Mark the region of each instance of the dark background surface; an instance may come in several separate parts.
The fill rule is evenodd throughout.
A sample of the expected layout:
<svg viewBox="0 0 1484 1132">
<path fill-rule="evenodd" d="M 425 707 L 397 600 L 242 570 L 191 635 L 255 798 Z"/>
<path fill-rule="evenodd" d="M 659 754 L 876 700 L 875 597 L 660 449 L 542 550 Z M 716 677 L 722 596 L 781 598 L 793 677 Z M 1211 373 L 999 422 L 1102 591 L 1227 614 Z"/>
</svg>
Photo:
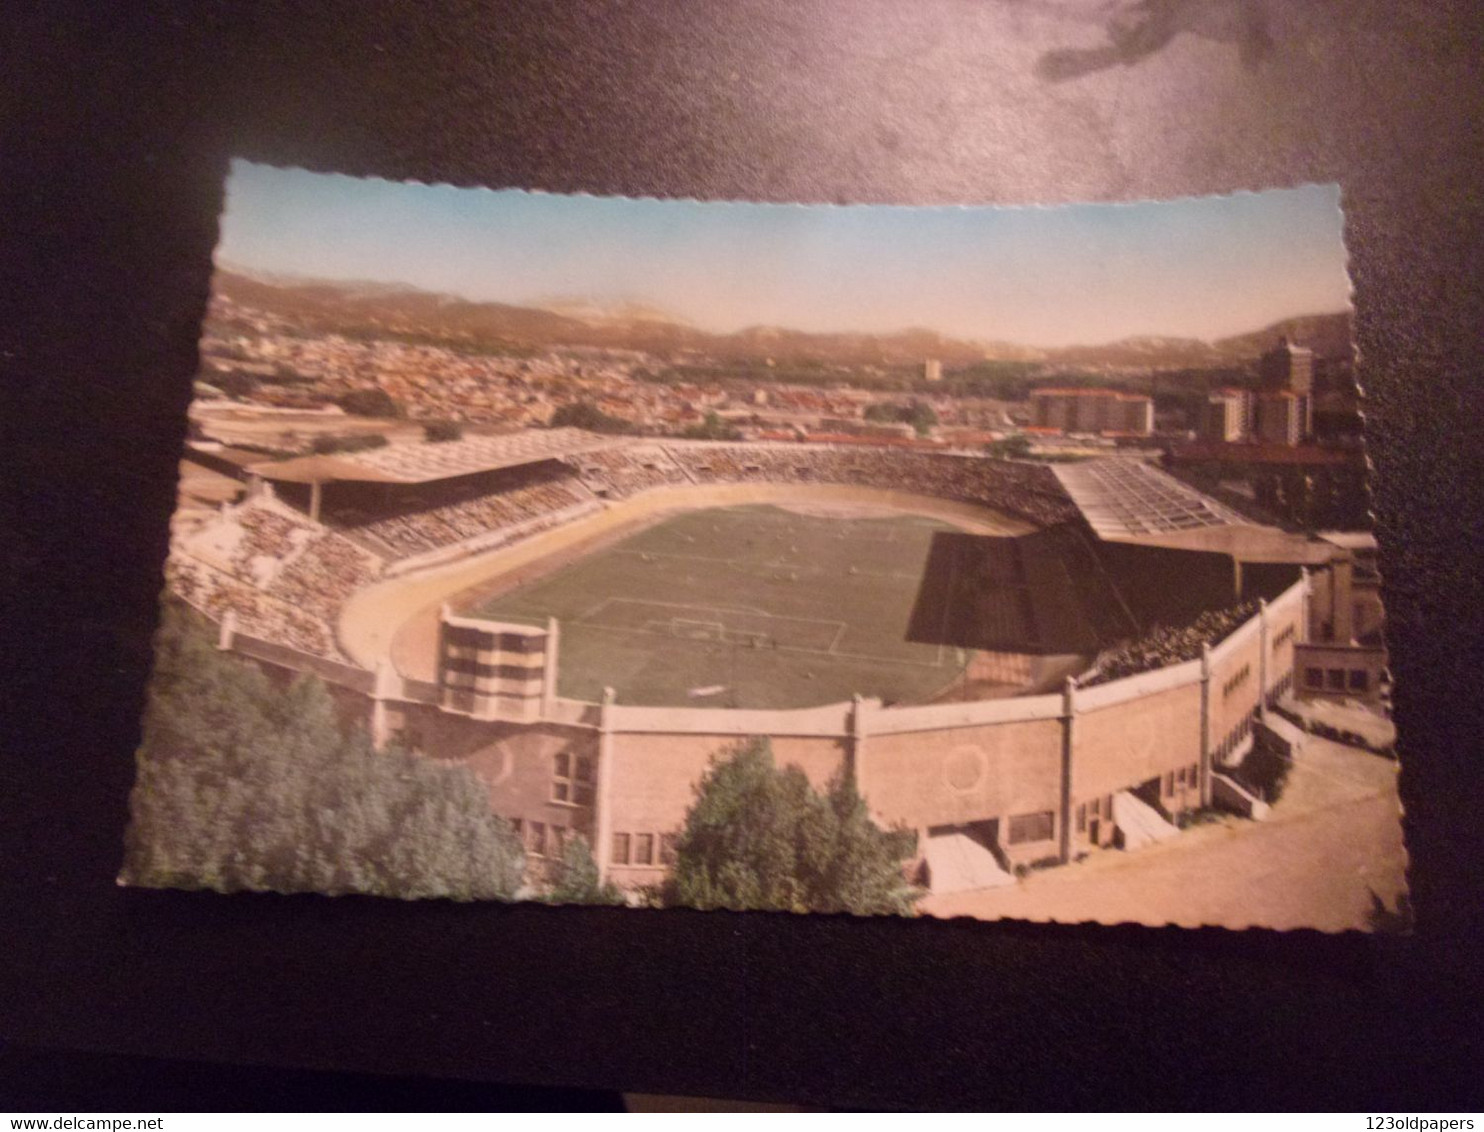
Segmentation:
<svg viewBox="0 0 1484 1132">
<path fill-rule="evenodd" d="M 112 1054 L 71 1063 L 79 1105 L 104 1108 L 100 1082 L 156 1080 L 178 1107 L 247 1106 L 219 1074 L 186 1104 L 168 1069 L 118 1055 L 417 1077 L 786 1100 L 842 1106 L 1431 1109 L 1484 1106 L 1481 1000 L 1480 518 L 1481 514 L 1480 29 L 1473 5 L 1082 0 L 880 3 L 314 3 L 62 3 L 9 12 L 0 29 L 0 448 L 0 637 L 4 706 L 0 788 L 0 1036 L 24 1045 Z M 779 200 L 1005 203 L 1162 197 L 1337 180 L 1345 193 L 1397 699 L 1417 930 L 1408 938 L 516 907 L 126 892 L 114 886 L 186 406 L 228 155 L 349 173 L 567 191 Z M 293 1097 L 304 1076 L 266 1073 L 264 1097 Z M 326 1090 L 355 1108 L 356 1080 Z M 1121 8 L 1127 33 L 1109 37 L 1108 14 Z"/>
</svg>

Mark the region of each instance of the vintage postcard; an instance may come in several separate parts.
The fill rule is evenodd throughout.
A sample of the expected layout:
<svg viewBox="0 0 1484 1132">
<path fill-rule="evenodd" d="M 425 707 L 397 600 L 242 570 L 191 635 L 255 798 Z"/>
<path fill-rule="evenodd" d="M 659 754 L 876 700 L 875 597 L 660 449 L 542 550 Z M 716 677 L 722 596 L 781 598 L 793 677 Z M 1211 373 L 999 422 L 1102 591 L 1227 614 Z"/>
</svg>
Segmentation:
<svg viewBox="0 0 1484 1132">
<path fill-rule="evenodd" d="M 231 172 L 173 525 L 163 617 L 121 882 L 146 886 L 1199 926 L 1395 930 L 1407 909 L 1383 616 L 1367 493 L 1339 188 L 1319 186 L 1182 201 L 1044 208 L 809 206 L 577 197 L 363 180 L 237 163 Z"/>
</svg>

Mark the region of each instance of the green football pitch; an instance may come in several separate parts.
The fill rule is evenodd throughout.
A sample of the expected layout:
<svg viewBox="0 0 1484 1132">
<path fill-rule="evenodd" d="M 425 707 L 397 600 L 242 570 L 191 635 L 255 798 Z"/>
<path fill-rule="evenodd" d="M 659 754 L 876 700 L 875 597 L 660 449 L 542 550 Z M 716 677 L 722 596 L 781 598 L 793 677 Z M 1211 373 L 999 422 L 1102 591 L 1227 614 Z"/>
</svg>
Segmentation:
<svg viewBox="0 0 1484 1132">
<path fill-rule="evenodd" d="M 893 702 L 925 700 L 954 682 L 968 657 L 952 647 L 907 643 L 905 634 L 932 535 L 950 525 L 914 515 L 862 518 L 811 516 L 762 505 L 701 510 L 670 518 L 478 606 L 473 615 L 542 625 L 549 616 L 560 621 L 559 694 L 591 701 L 612 685 L 620 702 L 631 704 L 787 708 L 839 702 L 857 693 Z"/>
</svg>

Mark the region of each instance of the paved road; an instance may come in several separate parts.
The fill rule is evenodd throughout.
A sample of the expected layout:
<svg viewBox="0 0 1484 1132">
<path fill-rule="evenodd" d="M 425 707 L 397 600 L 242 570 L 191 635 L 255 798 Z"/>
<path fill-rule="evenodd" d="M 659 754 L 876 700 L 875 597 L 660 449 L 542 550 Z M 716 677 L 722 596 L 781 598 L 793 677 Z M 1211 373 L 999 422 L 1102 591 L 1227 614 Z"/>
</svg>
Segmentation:
<svg viewBox="0 0 1484 1132">
<path fill-rule="evenodd" d="M 1157 925 L 1291 928 L 1310 927 L 1328 931 L 1368 928 L 1373 891 L 1391 908 L 1405 888 L 1405 854 L 1401 834 L 1394 762 L 1311 736 L 1269 820 L 1258 823 L 1232 818 L 1137 852 L 1103 851 L 1081 863 L 1033 874 L 1015 887 L 927 898 L 919 907 L 927 914 L 1067 922 L 1138 923 Z"/>
</svg>

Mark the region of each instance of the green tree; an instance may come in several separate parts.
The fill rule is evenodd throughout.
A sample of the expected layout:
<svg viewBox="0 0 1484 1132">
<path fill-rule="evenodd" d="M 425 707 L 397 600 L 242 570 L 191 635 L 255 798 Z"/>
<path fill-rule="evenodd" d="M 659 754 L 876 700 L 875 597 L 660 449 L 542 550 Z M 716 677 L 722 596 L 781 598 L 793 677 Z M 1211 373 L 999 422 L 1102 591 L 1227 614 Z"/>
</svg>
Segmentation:
<svg viewBox="0 0 1484 1132">
<path fill-rule="evenodd" d="M 368 388 L 347 392 L 338 399 L 338 404 L 345 412 L 357 415 L 382 418 L 399 418 L 403 416 L 403 410 L 396 400 L 380 388 Z"/>
<path fill-rule="evenodd" d="M 575 427 L 606 434 L 627 434 L 635 431 L 630 423 L 608 414 L 589 402 L 580 401 L 565 404 L 557 408 L 549 422 L 550 427 Z"/>
<path fill-rule="evenodd" d="M 664 890 L 666 903 L 698 907 L 909 915 L 921 893 L 905 882 L 901 864 L 915 852 L 915 834 L 901 830 L 884 831 L 872 822 L 864 802 L 848 774 L 835 777 L 823 795 L 815 791 L 799 767 L 776 768 L 768 738 L 758 738 L 717 754 L 702 781 L 677 844 L 677 862 Z"/>
<path fill-rule="evenodd" d="M 715 410 L 707 412 L 701 424 L 689 426 L 680 433 L 681 438 L 713 440 L 742 440 L 741 430 L 723 421 Z"/>
<path fill-rule="evenodd" d="M 577 835 L 570 838 L 564 846 L 556 880 L 550 887 L 545 898 L 549 903 L 559 904 L 623 905 L 625 901 L 623 894 L 614 884 L 603 880 L 586 838 Z"/>
<path fill-rule="evenodd" d="M 914 398 L 905 404 L 885 402 L 875 402 L 865 407 L 863 414 L 863 420 L 880 423 L 903 423 L 910 424 L 920 436 L 927 434 L 930 429 L 939 423 L 939 418 L 930 404 Z"/>
<path fill-rule="evenodd" d="M 310 451 L 315 454 L 349 453 L 387 446 L 389 442 L 385 436 L 379 434 L 340 436 L 323 434 L 313 438 L 310 445 Z"/>
<path fill-rule="evenodd" d="M 520 885 L 525 855 L 510 825 L 490 813 L 487 790 L 470 771 L 421 758 L 393 745 L 377 751 L 363 729 L 342 727 L 331 694 L 318 678 L 300 678 L 280 689 L 253 664 L 219 653 L 191 612 L 170 603 L 158 638 L 156 669 L 140 752 L 122 877 L 129 883 L 158 887 L 372 893 L 407 897 L 510 898 Z"/>
<path fill-rule="evenodd" d="M 258 388 L 260 382 L 255 375 L 239 370 L 224 370 L 211 373 L 206 380 L 230 398 L 243 399 L 250 397 Z"/>
<path fill-rule="evenodd" d="M 907 405 L 902 418 L 905 423 L 911 424 L 919 436 L 924 436 L 939 423 L 939 419 L 935 411 L 930 404 L 914 399 Z"/>
<path fill-rule="evenodd" d="M 1016 434 L 991 442 L 985 446 L 985 450 L 989 455 L 1001 458 L 1024 458 L 1030 454 L 1032 447 L 1031 439 L 1023 434 Z"/>
</svg>

